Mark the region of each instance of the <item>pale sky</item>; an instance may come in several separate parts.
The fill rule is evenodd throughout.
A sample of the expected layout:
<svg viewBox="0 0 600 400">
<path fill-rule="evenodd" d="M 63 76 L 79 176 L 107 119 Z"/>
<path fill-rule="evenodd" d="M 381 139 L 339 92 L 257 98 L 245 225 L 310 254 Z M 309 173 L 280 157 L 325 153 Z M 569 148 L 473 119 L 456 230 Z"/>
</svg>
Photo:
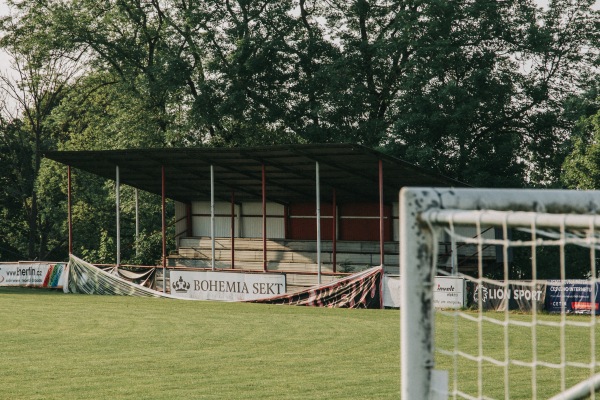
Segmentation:
<svg viewBox="0 0 600 400">
<path fill-rule="evenodd" d="M 0 51 L 0 71 L 4 71 L 10 67 L 9 62 L 5 53 Z M 8 12 L 8 8 L 5 0 L 0 0 L 0 16 L 5 16 Z"/>
</svg>

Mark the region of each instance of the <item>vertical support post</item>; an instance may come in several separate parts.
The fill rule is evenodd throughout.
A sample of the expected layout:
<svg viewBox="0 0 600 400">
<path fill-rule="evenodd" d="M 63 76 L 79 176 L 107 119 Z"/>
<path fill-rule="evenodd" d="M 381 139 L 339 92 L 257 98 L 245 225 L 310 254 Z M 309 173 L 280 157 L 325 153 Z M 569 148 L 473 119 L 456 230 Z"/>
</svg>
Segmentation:
<svg viewBox="0 0 600 400">
<path fill-rule="evenodd" d="M 287 239 L 289 238 L 289 220 L 290 216 L 289 207 L 288 205 L 284 205 L 284 216 L 283 220 L 284 226 L 284 238 Z"/>
<path fill-rule="evenodd" d="M 316 218 L 317 252 L 318 281 L 319 286 L 321 283 L 321 222 L 320 195 L 320 176 L 319 163 L 317 160 L 315 163 L 315 169 L 316 177 L 315 175 L 316 185 Z"/>
<path fill-rule="evenodd" d="M 337 272 L 337 212 L 336 191 L 334 187 L 332 197 L 332 255 L 333 273 Z"/>
<path fill-rule="evenodd" d="M 189 238 L 193 236 L 192 208 L 192 204 L 187 202 L 186 207 L 186 234 Z"/>
<path fill-rule="evenodd" d="M 210 219 L 211 241 L 211 267 L 212 271 L 215 271 L 215 209 L 214 186 L 214 167 L 211 163 L 210 170 L 210 189 L 211 193 L 210 202 Z"/>
<path fill-rule="evenodd" d="M 434 345 L 433 325 L 434 321 L 433 292 L 432 288 L 434 281 L 435 269 L 431 268 L 433 257 L 437 255 L 437 248 L 430 232 L 424 232 L 418 220 L 419 214 L 438 199 L 431 193 L 423 194 L 413 189 L 403 188 L 400 193 L 399 201 L 400 209 L 400 264 L 401 286 L 400 291 L 402 312 L 400 314 L 401 376 L 401 399 L 431 399 L 430 386 L 434 361 L 433 349 Z"/>
<path fill-rule="evenodd" d="M 119 167 L 117 164 L 116 169 L 116 188 L 115 186 L 116 194 L 116 263 L 117 267 L 120 265 L 121 261 L 120 257 L 121 255 L 120 247 L 121 243 L 120 232 L 120 174 Z"/>
<path fill-rule="evenodd" d="M 267 273 L 267 247 L 266 240 L 267 230 L 266 207 L 266 176 L 265 165 L 266 164 L 262 163 L 262 213 L 263 247 L 263 271 Z"/>
<path fill-rule="evenodd" d="M 379 163 L 379 214 L 380 252 L 380 263 L 383 268 L 384 264 L 384 257 L 385 251 L 384 244 L 385 246 L 384 237 L 384 211 L 383 188 L 383 168 L 382 161 L 380 158 Z"/>
<path fill-rule="evenodd" d="M 161 196 L 162 230 L 162 253 L 163 293 L 166 293 L 166 282 L 167 278 L 166 273 L 166 186 L 165 169 L 164 164 L 161 168 Z"/>
<path fill-rule="evenodd" d="M 67 168 L 67 196 L 68 218 L 68 251 L 70 256 L 73 252 L 73 240 L 72 217 L 72 192 L 71 169 L 70 164 Z"/>
<path fill-rule="evenodd" d="M 137 187 L 135 190 L 135 244 L 136 256 L 139 256 L 139 203 L 139 195 Z"/>
<path fill-rule="evenodd" d="M 458 273 L 457 245 L 455 236 L 452 236 L 451 239 L 451 275 L 456 276 Z"/>
<path fill-rule="evenodd" d="M 235 269 L 235 193 L 232 189 L 231 196 L 231 269 Z"/>
</svg>

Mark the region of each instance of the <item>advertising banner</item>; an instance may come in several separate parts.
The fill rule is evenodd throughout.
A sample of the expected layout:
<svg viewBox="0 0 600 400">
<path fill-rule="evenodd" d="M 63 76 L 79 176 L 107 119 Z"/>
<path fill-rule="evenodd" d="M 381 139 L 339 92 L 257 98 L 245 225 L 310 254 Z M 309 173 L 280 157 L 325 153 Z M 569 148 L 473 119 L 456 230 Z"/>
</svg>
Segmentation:
<svg viewBox="0 0 600 400">
<path fill-rule="evenodd" d="M 436 276 L 434 283 L 434 307 L 439 308 L 461 308 L 465 306 L 466 302 L 466 296 L 465 279 L 461 278 Z"/>
<path fill-rule="evenodd" d="M 582 280 L 565 281 L 561 286 L 560 281 L 548 281 L 546 300 L 546 311 L 553 313 L 560 313 L 563 307 L 565 312 L 571 313 L 590 314 L 592 309 L 598 314 L 599 312 L 600 298 L 599 294 L 600 286 L 597 282 L 593 284 L 588 281 Z M 594 298 L 592 301 L 592 284 L 595 288 Z"/>
<path fill-rule="evenodd" d="M 467 298 L 466 286 L 464 278 L 436 276 L 434 282 L 434 307 L 439 308 L 461 308 L 466 306 Z M 400 308 L 400 286 L 401 282 L 399 276 L 391 276 L 385 275 L 383 285 L 383 291 L 384 307 Z"/>
<path fill-rule="evenodd" d="M 22 286 L 52 288 L 62 288 L 64 283 L 66 264 L 62 263 L 11 263 L 9 264 L 0 264 L 0 286 Z"/>
<path fill-rule="evenodd" d="M 399 276 L 384 275 L 383 286 L 383 295 L 384 307 L 400 308 L 400 286 L 401 282 Z"/>
<path fill-rule="evenodd" d="M 482 304 L 482 310 L 488 310 L 505 311 L 507 307 L 508 298 L 510 294 L 509 290 L 504 288 L 501 286 L 494 285 L 490 283 L 485 283 L 481 285 L 475 283 L 471 305 L 477 307 L 480 297 Z"/>
<path fill-rule="evenodd" d="M 520 284 L 510 284 L 506 287 L 489 283 L 485 283 L 482 285 L 475 284 L 472 300 L 469 304 L 474 306 L 478 306 L 479 296 L 481 296 L 483 310 L 489 310 L 504 311 L 508 308 L 509 310 L 532 311 L 534 302 L 538 310 L 543 310 L 546 296 L 546 285 L 538 283 L 534 285 L 531 283 L 524 282 Z"/>
<path fill-rule="evenodd" d="M 171 295 L 176 297 L 206 300 L 237 301 L 256 300 L 285 294 L 286 290 L 285 274 L 258 274 L 203 271 L 187 271 L 171 270 L 170 275 Z"/>
</svg>

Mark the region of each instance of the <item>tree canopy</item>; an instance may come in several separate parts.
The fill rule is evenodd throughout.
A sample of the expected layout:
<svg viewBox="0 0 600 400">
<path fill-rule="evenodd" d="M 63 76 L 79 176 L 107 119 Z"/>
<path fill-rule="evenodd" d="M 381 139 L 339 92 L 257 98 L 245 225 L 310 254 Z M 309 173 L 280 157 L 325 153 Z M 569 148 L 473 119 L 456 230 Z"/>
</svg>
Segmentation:
<svg viewBox="0 0 600 400">
<path fill-rule="evenodd" d="M 553 0 L 543 9 L 532 0 L 481 1 L 459 0 L 77 0 L 7 1 L 12 12 L 0 22 L 0 46 L 13 56 L 15 65 L 23 73 L 15 79 L 3 79 L 0 98 L 16 100 L 16 113 L 2 112 L 0 164 L 12 172 L 3 177 L 0 208 L 22 232 L 14 241 L 0 241 L 0 258 L 44 256 L 64 253 L 64 224 L 58 222 L 56 193 L 62 190 L 55 181 L 57 167 L 39 161 L 39 152 L 48 149 L 96 149 L 189 146 L 239 146 L 260 144 L 346 142 L 366 145 L 475 186 L 511 187 L 574 185 L 596 167 L 591 131 L 598 132 L 595 109 L 583 105 L 597 101 L 590 89 L 598 59 L 598 16 L 593 0 Z M 111 200 L 105 183 L 86 178 L 96 197 L 81 200 L 79 218 L 87 218 L 89 206 L 99 213 Z M 94 239 L 97 261 L 104 261 L 100 247 L 111 244 Z M 156 204 L 146 211 L 149 219 Z"/>
</svg>

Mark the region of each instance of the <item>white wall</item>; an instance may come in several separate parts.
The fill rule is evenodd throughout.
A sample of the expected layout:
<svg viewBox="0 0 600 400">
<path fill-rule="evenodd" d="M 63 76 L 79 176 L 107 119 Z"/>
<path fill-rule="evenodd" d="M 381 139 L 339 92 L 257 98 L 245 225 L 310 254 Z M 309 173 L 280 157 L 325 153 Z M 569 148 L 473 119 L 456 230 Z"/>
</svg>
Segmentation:
<svg viewBox="0 0 600 400">
<path fill-rule="evenodd" d="M 174 203 L 175 205 L 175 233 L 176 237 L 186 237 L 187 226 L 186 205 L 187 204 L 175 201 Z"/>
<path fill-rule="evenodd" d="M 241 237 L 250 238 L 262 238 L 262 202 L 248 202 L 242 204 L 241 211 L 241 219 L 240 223 Z M 267 223 L 267 238 L 281 239 L 285 239 L 285 228 L 284 217 L 285 207 L 282 205 L 268 202 L 266 205 Z"/>
<path fill-rule="evenodd" d="M 241 205 L 235 205 L 235 237 L 256 238 L 262 238 L 262 202 L 248 202 Z M 199 236 L 210 237 L 210 202 L 202 201 L 193 201 L 192 206 L 192 216 L 193 236 Z M 284 206 L 276 203 L 266 203 L 267 217 L 267 238 L 285 238 Z M 231 237 L 231 202 L 215 202 L 215 237 Z M 176 232 L 176 234 L 186 231 L 186 208 L 184 203 L 175 202 Z"/>
<path fill-rule="evenodd" d="M 205 202 L 196 201 L 192 203 L 192 216 L 193 236 L 200 237 L 200 236 L 211 237 L 211 215 L 210 202 Z M 231 237 L 231 203 L 227 202 L 215 202 L 215 237 Z M 239 206 L 236 205 L 234 209 L 235 215 L 235 229 L 234 236 L 239 237 Z"/>
</svg>

